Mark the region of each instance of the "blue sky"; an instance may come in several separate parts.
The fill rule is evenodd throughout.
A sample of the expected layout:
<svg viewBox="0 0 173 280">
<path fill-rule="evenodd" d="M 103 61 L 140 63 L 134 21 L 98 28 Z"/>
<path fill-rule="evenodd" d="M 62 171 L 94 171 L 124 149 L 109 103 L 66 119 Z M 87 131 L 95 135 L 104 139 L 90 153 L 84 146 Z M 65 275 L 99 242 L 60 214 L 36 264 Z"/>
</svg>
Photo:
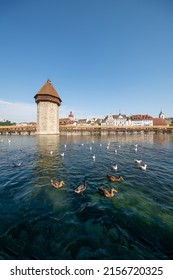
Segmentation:
<svg viewBox="0 0 173 280">
<path fill-rule="evenodd" d="M 33 97 L 46 81 L 49 78 L 62 99 L 62 104 L 60 108 L 60 117 L 66 117 L 71 109 L 76 118 L 91 117 L 103 117 L 109 113 L 116 114 L 120 112 L 127 115 L 136 114 L 148 114 L 157 118 L 161 108 L 167 118 L 173 116 L 173 2 L 169 0 L 29 0 L 0 0 L 0 119 L 9 119 L 13 121 L 36 121 L 36 105 Z"/>
</svg>

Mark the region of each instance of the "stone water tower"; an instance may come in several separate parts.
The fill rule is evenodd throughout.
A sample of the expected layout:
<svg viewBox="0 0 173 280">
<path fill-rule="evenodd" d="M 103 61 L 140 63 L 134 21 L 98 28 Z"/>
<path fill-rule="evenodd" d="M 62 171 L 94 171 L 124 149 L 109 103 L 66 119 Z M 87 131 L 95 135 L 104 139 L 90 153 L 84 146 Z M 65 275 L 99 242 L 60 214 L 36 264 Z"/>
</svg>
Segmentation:
<svg viewBox="0 0 173 280">
<path fill-rule="evenodd" d="M 37 134 L 59 134 L 59 107 L 61 104 L 61 100 L 58 94 L 54 88 L 50 80 L 47 80 L 47 81 L 38 92 L 34 97 L 37 104 Z"/>
</svg>

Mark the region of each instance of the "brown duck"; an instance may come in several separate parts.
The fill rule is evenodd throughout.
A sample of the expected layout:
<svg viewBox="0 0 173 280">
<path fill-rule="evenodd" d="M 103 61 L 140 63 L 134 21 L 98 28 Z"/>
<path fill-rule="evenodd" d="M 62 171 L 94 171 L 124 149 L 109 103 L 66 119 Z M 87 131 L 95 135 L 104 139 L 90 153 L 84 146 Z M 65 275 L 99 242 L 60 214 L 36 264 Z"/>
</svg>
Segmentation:
<svg viewBox="0 0 173 280">
<path fill-rule="evenodd" d="M 110 191 L 110 193 L 108 190 L 100 188 L 98 188 L 99 193 L 104 196 L 108 198 L 110 198 L 114 196 L 114 192 L 119 192 L 114 188 L 112 187 Z"/>
<path fill-rule="evenodd" d="M 119 182 L 123 180 L 124 180 L 122 176 L 114 177 L 116 176 L 111 175 L 107 175 L 108 180 L 112 182 Z"/>
<path fill-rule="evenodd" d="M 84 183 L 79 186 L 75 189 L 75 193 L 82 193 L 86 188 L 86 179 L 84 179 Z"/>
<path fill-rule="evenodd" d="M 60 188 L 65 184 L 64 181 L 60 181 L 60 182 L 52 180 L 51 181 L 51 185 L 55 187 L 56 188 Z"/>
</svg>

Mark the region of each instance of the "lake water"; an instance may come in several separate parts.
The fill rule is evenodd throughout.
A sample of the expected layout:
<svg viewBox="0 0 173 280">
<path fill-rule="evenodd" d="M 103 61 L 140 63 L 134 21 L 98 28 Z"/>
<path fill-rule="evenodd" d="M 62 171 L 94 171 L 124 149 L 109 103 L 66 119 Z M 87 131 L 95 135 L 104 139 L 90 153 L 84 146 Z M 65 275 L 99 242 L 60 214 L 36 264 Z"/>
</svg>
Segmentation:
<svg viewBox="0 0 173 280">
<path fill-rule="evenodd" d="M 75 135 L 61 136 L 0 136 L 0 168 L 1 172 L 0 181 L 0 259 L 71 259 L 75 260 L 84 259 L 95 259 L 99 260 L 106 259 L 173 259 L 173 134 L 119 134 L 110 135 L 80 136 Z M 97 188 L 102 187 L 109 190 L 113 185 L 118 191 L 113 198 L 105 198 L 98 193 Z M 106 174 L 119 175 L 123 176 L 124 182 L 112 183 L 107 180 Z M 83 194 L 76 194 L 73 190 L 83 182 L 86 176 L 87 188 Z M 64 180 L 65 184 L 61 189 L 54 188 L 50 183 L 51 179 Z M 135 163 L 133 159 L 140 159 L 147 164 L 147 171 L 141 171 Z M 118 165 L 118 171 L 112 170 L 112 165 Z M 136 152 L 135 144 L 139 144 Z M 59 154 L 65 153 L 64 158 Z M 92 158 L 95 153 L 96 161 Z M 110 141 L 109 149 L 106 148 Z M 20 166 L 13 166 L 20 163 Z"/>
</svg>

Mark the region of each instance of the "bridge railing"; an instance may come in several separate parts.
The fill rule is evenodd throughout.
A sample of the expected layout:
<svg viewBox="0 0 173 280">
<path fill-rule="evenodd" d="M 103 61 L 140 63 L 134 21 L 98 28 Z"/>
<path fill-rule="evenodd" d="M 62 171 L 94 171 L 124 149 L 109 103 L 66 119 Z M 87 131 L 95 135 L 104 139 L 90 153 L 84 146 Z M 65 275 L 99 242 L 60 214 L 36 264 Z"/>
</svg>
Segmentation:
<svg viewBox="0 0 173 280">
<path fill-rule="evenodd" d="M 173 126 L 102 126 L 86 125 L 80 126 L 64 125 L 60 125 L 60 131 L 97 131 L 134 131 L 155 131 L 164 130 L 166 131 L 173 130 Z"/>
<path fill-rule="evenodd" d="M 14 125 L 12 126 L 0 126 L 0 133 L 15 133 L 26 132 L 30 133 L 28 132 L 36 132 L 36 125 L 30 125 L 22 126 Z"/>
<path fill-rule="evenodd" d="M 60 128 L 60 133 L 63 132 L 111 132 L 115 131 L 115 132 L 144 131 L 173 131 L 173 126 L 107 126 L 81 125 L 74 126 L 70 125 L 60 125 L 59 130 Z M 36 125 L 26 125 L 24 126 L 14 125 L 12 126 L 0 126 L 0 133 L 2 134 L 9 133 L 20 133 L 18 134 L 25 133 L 36 133 L 37 130 Z"/>
</svg>

